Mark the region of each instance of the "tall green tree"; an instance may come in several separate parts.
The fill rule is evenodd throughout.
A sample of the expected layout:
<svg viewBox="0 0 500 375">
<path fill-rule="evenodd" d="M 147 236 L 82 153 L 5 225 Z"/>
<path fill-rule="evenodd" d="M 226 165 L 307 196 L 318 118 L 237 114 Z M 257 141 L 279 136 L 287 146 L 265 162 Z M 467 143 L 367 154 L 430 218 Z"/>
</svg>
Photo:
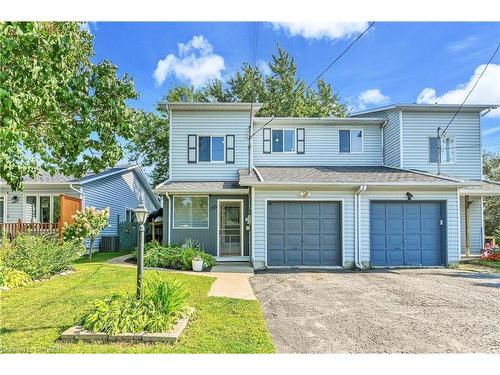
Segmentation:
<svg viewBox="0 0 500 375">
<path fill-rule="evenodd" d="M 500 197 L 496 196 L 497 197 L 489 197 L 484 199 L 484 215 L 485 235 L 496 235 L 500 237 Z M 486 178 L 492 181 L 500 182 L 500 153 L 487 152 L 483 154 L 483 173 Z M 499 242 L 500 238 L 498 238 Z"/>
<path fill-rule="evenodd" d="M 273 55 L 268 65 L 271 74 L 264 75 L 259 68 L 246 63 L 224 84 L 219 80 L 215 80 L 198 89 L 191 86 L 176 86 L 169 90 L 163 101 L 214 102 L 256 102 L 263 103 L 263 107 L 256 115 L 261 116 L 308 117 L 346 117 L 347 109 L 329 83 L 319 80 L 316 84 L 306 90 L 307 85 L 305 81 L 298 77 L 297 66 L 293 57 L 283 48 L 278 48 L 277 53 Z M 168 141 L 164 138 L 168 131 L 168 114 L 164 111 L 164 106 L 159 105 L 158 110 L 162 115 L 161 123 L 155 125 L 145 124 L 143 129 L 138 129 L 134 138 L 128 146 L 132 160 L 141 160 L 144 165 L 153 167 L 153 171 L 150 176 L 154 185 L 168 179 Z M 151 139 L 150 134 L 155 134 L 155 139 Z M 156 126 L 157 131 L 151 128 Z"/>
<path fill-rule="evenodd" d="M 138 97 L 131 78 L 125 74 L 122 78 L 117 76 L 117 67 L 108 61 L 93 63 L 93 36 L 83 28 L 81 23 L 71 22 L 0 22 L 0 176 L 15 190 L 21 189 L 24 176 L 36 177 L 42 170 L 52 174 L 59 173 L 78 177 L 89 171 L 97 172 L 109 166 L 115 165 L 123 156 L 120 138 L 132 138 L 134 124 L 144 120 L 143 113 L 128 108 L 127 101 Z"/>
</svg>

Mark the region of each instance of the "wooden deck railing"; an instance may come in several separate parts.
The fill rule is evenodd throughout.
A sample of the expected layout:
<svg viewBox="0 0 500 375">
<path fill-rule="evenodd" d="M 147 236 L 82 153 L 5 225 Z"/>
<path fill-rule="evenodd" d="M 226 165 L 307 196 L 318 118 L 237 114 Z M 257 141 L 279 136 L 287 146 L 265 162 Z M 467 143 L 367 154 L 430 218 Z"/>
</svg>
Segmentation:
<svg viewBox="0 0 500 375">
<path fill-rule="evenodd" d="M 29 233 L 35 235 L 39 235 L 54 234 L 59 235 L 60 229 L 59 223 L 24 223 L 19 220 L 18 222 L 14 223 L 0 223 L 0 238 L 5 232 L 8 239 L 12 240 L 18 235 L 22 233 Z"/>
</svg>

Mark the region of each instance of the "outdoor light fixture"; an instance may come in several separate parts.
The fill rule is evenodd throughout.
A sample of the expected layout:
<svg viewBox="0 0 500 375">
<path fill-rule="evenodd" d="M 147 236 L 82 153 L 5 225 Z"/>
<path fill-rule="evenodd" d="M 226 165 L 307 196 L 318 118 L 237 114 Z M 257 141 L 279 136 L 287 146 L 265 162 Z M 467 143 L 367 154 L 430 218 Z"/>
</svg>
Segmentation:
<svg viewBox="0 0 500 375">
<path fill-rule="evenodd" d="M 302 193 L 301 191 L 301 196 L 304 197 L 308 197 L 310 196 L 310 192 L 308 191 L 303 191 Z"/>
<path fill-rule="evenodd" d="M 137 220 L 139 224 L 139 238 L 138 245 L 137 268 L 137 281 L 136 294 L 138 299 L 142 298 L 142 288 L 143 270 L 144 266 L 143 262 L 144 252 L 144 225 L 146 221 L 148 212 L 144 204 L 140 203 L 134 211 Z"/>
<path fill-rule="evenodd" d="M 411 201 L 413 197 L 413 196 L 414 195 L 409 192 L 406 193 L 406 194 L 409 201 Z"/>
<path fill-rule="evenodd" d="M 11 201 L 12 205 L 13 204 L 17 203 L 18 200 L 18 196 L 12 196 Z"/>
</svg>

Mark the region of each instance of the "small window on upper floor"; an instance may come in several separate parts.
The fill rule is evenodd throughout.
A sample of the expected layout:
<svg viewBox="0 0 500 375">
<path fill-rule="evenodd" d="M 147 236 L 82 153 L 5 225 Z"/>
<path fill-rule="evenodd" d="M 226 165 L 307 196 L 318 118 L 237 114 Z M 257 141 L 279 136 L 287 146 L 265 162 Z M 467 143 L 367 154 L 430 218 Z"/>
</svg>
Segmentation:
<svg viewBox="0 0 500 375">
<path fill-rule="evenodd" d="M 359 153 L 363 152 L 363 130 L 339 130 L 339 153 Z"/>
<path fill-rule="evenodd" d="M 441 139 L 441 163 L 455 163 L 455 148 L 456 148 L 454 139 L 449 137 L 445 137 Z M 429 163 L 439 163 L 439 141 L 437 137 L 429 137 Z"/>
<path fill-rule="evenodd" d="M 296 133 L 295 129 L 288 129 L 280 130 L 272 130 L 272 152 L 295 152 L 296 146 Z"/>
</svg>

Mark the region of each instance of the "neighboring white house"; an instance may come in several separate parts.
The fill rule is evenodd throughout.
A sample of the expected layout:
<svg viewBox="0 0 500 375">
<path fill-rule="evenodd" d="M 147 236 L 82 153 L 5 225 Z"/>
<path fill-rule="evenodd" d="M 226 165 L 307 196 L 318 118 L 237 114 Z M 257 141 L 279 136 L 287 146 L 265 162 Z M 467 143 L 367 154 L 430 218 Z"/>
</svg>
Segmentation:
<svg viewBox="0 0 500 375">
<path fill-rule="evenodd" d="M 255 118 L 261 105 L 246 103 L 169 103 L 170 131 L 169 179 L 155 188 L 163 197 L 164 242 L 181 243 L 188 238 L 198 240 L 206 250 L 222 261 L 251 261 L 255 268 L 274 267 L 435 266 L 456 264 L 467 247 L 476 254 L 482 248 L 484 236 L 482 210 L 483 196 L 500 195 L 500 184 L 482 180 L 482 167 L 480 122 L 482 114 L 495 106 L 485 105 L 465 105 L 449 128 L 438 147 L 437 128 L 446 126 L 457 109 L 458 105 L 394 105 L 355 114 L 348 118 Z M 438 172 L 439 148 L 442 153 Z"/>
<path fill-rule="evenodd" d="M 94 207 L 98 209 L 110 208 L 109 226 L 102 231 L 102 236 L 118 236 L 118 222 L 131 220 L 133 211 L 139 203 L 144 203 L 150 212 L 158 209 L 161 205 L 151 188 L 144 174 L 138 165 L 126 165 L 110 168 L 97 174 L 89 174 L 79 179 L 69 176 L 44 174 L 34 179 L 25 179 L 23 192 L 12 192 L 5 182 L 0 180 L 0 223 L 52 223 L 56 225 L 60 221 L 61 207 L 61 195 L 81 199 L 81 207 Z M 99 248 L 101 240 L 99 236 L 94 247 Z"/>
</svg>

